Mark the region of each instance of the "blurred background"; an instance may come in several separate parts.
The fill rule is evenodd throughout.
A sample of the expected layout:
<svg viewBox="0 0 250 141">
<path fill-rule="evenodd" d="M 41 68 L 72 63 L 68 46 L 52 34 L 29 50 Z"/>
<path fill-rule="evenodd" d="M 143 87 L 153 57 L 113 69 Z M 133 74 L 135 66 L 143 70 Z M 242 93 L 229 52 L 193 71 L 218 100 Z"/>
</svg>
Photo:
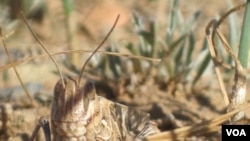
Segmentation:
<svg viewBox="0 0 250 141">
<path fill-rule="evenodd" d="M 38 56 L 46 54 L 34 38 L 21 18 L 19 11 L 23 11 L 34 31 L 51 53 L 59 52 L 67 50 L 93 50 L 98 46 L 112 26 L 118 14 L 120 14 L 120 18 L 115 29 L 100 50 L 123 53 L 133 56 L 142 56 L 162 60 L 158 62 L 121 56 L 111 56 L 106 54 L 98 53 L 92 58 L 85 69 L 84 77 L 94 82 L 96 86 L 98 94 L 114 101 L 128 105 L 134 108 L 148 112 L 154 120 L 163 119 L 159 127 L 164 131 L 210 119 L 226 112 L 226 108 L 214 72 L 214 67 L 211 61 L 205 34 L 205 26 L 213 19 L 217 19 L 229 9 L 244 2 L 243 0 L 224 0 L 220 1 L 212 0 L 142 0 L 138 1 L 128 0 L 124 1 L 112 0 L 77 0 L 73 1 L 67 0 L 56 1 L 42 0 L 1 0 L 0 5 L 0 25 L 4 35 L 9 35 L 5 40 L 12 59 L 16 61 L 33 56 L 37 58 L 17 65 L 18 71 L 32 97 L 45 109 L 38 113 L 34 119 L 33 124 L 23 122 L 18 125 L 24 129 L 34 127 L 35 119 L 42 115 L 48 115 L 55 85 L 59 78 L 56 68 L 48 56 L 40 57 Z M 1 68 L 0 75 L 0 95 L 1 103 L 12 103 L 18 110 L 22 110 L 29 101 L 18 80 L 12 68 L 4 68 L 10 62 L 1 43 L 0 54 L 0 64 Z M 78 76 L 82 66 L 91 53 L 78 53 L 59 54 L 54 56 L 64 76 Z M 233 14 L 219 27 L 228 39 L 231 46 L 236 53 L 238 48 L 242 18 L 244 9 Z M 226 84 L 226 88 L 230 94 L 233 82 L 233 70 L 223 70 L 223 78 Z M 232 65 L 232 61 L 221 46 L 220 53 L 224 61 Z M 11 134 L 15 136 L 23 131 L 17 129 Z M 218 138 L 219 134 L 213 134 L 214 139 Z M 32 114 L 32 108 L 25 112 Z M 168 117 L 172 117 L 172 121 L 169 123 Z M 22 125 L 29 124 L 28 128 Z M 13 128 L 17 125 L 13 122 Z M 219 48 L 222 43 L 218 42 Z M 27 131 L 28 136 L 32 133 Z"/>
</svg>

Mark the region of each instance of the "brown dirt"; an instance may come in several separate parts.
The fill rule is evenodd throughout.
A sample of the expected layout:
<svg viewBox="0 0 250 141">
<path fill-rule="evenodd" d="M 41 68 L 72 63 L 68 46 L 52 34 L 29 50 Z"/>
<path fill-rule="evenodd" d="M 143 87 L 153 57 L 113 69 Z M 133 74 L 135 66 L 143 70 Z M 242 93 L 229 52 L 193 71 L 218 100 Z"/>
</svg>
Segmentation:
<svg viewBox="0 0 250 141">
<path fill-rule="evenodd" d="M 133 86 L 132 91 L 126 90 L 126 80 L 119 80 L 119 83 L 108 81 L 109 85 L 105 85 L 99 78 L 95 79 L 98 92 L 111 99 L 117 102 L 123 103 L 137 109 L 149 112 L 153 120 L 167 119 L 173 115 L 175 124 L 167 120 L 158 126 L 164 131 L 187 125 L 191 125 L 202 121 L 214 118 L 226 112 L 226 108 L 221 95 L 216 77 L 211 74 L 202 77 L 199 83 L 193 89 L 187 84 L 163 83 L 148 77 L 143 81 L 138 81 L 138 85 Z M 137 39 L 133 29 L 131 17 L 131 12 L 136 11 L 144 16 L 146 22 L 155 17 L 160 23 L 159 27 L 164 28 L 164 24 L 168 24 L 166 18 L 168 14 L 166 14 L 170 7 L 170 0 L 164 1 L 152 1 L 150 4 L 147 0 L 139 1 L 134 1 L 130 0 L 122 2 L 114 0 L 108 1 L 105 0 L 101 1 L 96 0 L 77 4 L 83 8 L 75 11 L 74 15 L 81 30 L 77 34 L 79 49 L 92 49 L 97 46 L 111 26 L 117 14 L 122 15 L 119 23 L 111 37 L 105 44 L 115 42 L 122 45 L 126 41 L 136 42 Z M 50 116 L 50 103 L 53 92 L 53 88 L 59 77 L 52 72 L 56 69 L 48 57 L 41 59 L 37 59 L 17 66 L 18 69 L 24 83 L 37 83 L 42 84 L 43 88 L 38 91 L 39 108 L 26 108 L 27 98 L 21 90 L 15 93 L 22 93 L 22 97 L 15 100 L 9 99 L 1 100 L 2 104 L 9 103 L 13 104 L 13 111 L 11 119 L 10 134 L 8 140 L 26 140 L 31 135 L 36 123 L 40 116 Z M 42 22 L 31 22 L 34 29 L 38 34 L 41 39 L 52 52 L 61 51 L 67 49 L 68 44 L 66 38 L 63 17 L 63 12 L 61 8 L 61 4 L 55 1 L 46 0 L 46 4 L 49 6 Z M 184 1 L 180 1 L 181 8 L 180 9 L 186 19 L 196 10 L 202 9 L 202 13 L 197 22 L 195 33 L 197 42 L 196 47 L 200 48 L 202 41 L 205 37 L 204 30 L 208 22 L 218 14 L 224 13 L 228 8 L 224 1 L 206 0 L 189 0 L 188 2 Z M 35 55 L 42 51 L 25 26 L 21 23 L 17 26 L 11 27 L 10 23 L 1 26 L 5 33 L 16 30 L 15 34 L 6 40 L 9 50 L 19 53 L 19 57 L 16 55 L 17 60 L 26 56 Z M 1 90 L 21 86 L 11 68 L 9 68 L 0 72 L 1 80 L 5 83 L 0 83 Z M 199 137 L 200 140 L 217 140 L 221 136 L 217 133 Z M 63 67 L 62 61 L 66 56 L 56 57 L 62 70 L 69 73 L 70 71 Z M 1 66 L 8 64 L 6 55 L 1 52 L 0 58 L 4 58 L 0 62 Z M 83 62 L 88 56 L 81 54 L 77 68 L 81 68 Z M 140 80 L 141 75 L 135 75 L 128 78 Z M 231 81 L 227 84 L 229 91 L 231 88 Z M 198 140 L 195 136 L 186 140 Z M 0 140 L 6 140 L 2 134 Z M 235 3 L 241 3 L 238 1 L 232 1 Z"/>
</svg>

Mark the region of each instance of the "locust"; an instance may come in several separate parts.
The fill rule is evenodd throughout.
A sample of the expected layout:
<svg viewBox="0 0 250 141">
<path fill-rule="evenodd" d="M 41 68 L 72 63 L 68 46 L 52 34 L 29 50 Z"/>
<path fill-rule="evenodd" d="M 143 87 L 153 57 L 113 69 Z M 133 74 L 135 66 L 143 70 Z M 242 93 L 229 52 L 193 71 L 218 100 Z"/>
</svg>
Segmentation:
<svg viewBox="0 0 250 141">
<path fill-rule="evenodd" d="M 97 95 L 94 84 L 89 80 L 83 77 L 83 72 L 86 65 L 91 58 L 97 51 L 105 41 L 114 29 L 119 18 L 119 14 L 113 26 L 107 35 L 101 43 L 92 53 L 83 66 L 80 75 L 77 77 L 73 77 L 61 78 L 56 84 L 54 88 L 54 96 L 52 104 L 50 121 L 47 117 L 41 117 L 30 138 L 30 141 L 34 140 L 40 128 L 43 129 L 46 141 L 97 141 L 113 141 L 136 140 L 141 140 L 150 135 L 152 135 L 160 132 L 155 123 L 150 120 L 150 114 L 130 108 L 127 106 L 111 101 L 101 96 Z M 31 29 L 27 21 L 24 16 L 24 20 L 30 30 Z M 47 50 L 48 55 L 53 59 Z M 29 31 L 33 34 L 32 30 Z"/>
</svg>

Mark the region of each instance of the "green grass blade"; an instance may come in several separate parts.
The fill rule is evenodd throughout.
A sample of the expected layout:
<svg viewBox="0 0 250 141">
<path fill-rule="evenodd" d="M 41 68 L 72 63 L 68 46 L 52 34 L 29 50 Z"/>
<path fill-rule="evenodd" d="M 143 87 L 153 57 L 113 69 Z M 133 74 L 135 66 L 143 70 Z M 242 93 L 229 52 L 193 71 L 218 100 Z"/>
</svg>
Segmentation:
<svg viewBox="0 0 250 141">
<path fill-rule="evenodd" d="M 121 73 L 121 61 L 119 57 L 115 56 L 108 56 L 109 67 L 112 72 L 112 73 L 114 76 L 114 78 L 119 78 Z M 107 49 L 108 52 L 119 52 L 118 49 L 115 45 L 111 45 L 113 46 L 109 46 Z"/>
<path fill-rule="evenodd" d="M 211 59 L 211 58 L 210 54 L 208 50 L 203 50 L 206 51 L 207 51 L 206 56 L 202 62 L 201 60 L 200 66 L 198 68 L 197 73 L 193 80 L 192 84 L 195 85 L 196 83 L 200 78 L 208 66 Z M 209 48 L 207 47 L 208 45 L 206 41 L 206 38 L 203 43 L 203 48 Z"/>
<path fill-rule="evenodd" d="M 193 28 L 194 26 L 195 28 L 195 23 L 197 20 L 201 12 L 202 11 L 197 10 L 199 11 L 197 11 L 193 14 L 192 15 L 188 20 L 184 26 L 182 28 L 182 33 L 186 33 L 191 31 Z"/>
<path fill-rule="evenodd" d="M 249 36 L 250 38 L 250 31 L 249 33 L 250 29 L 250 0 L 247 0 L 246 8 L 244 17 L 243 26 L 241 31 L 240 46 L 239 50 L 238 57 L 241 63 L 244 68 L 247 68 L 248 62 L 248 58 L 250 43 Z"/>
<path fill-rule="evenodd" d="M 187 52 L 186 60 L 185 64 L 187 65 L 191 63 L 191 58 L 194 50 L 195 44 L 195 40 L 194 35 L 192 32 L 189 37 L 189 46 Z"/>
<path fill-rule="evenodd" d="M 179 0 L 173 0 L 172 3 L 169 22 L 170 21 L 169 27 L 167 29 L 166 41 L 167 43 L 171 43 L 173 37 L 173 33 L 175 28 L 176 22 L 176 17 L 178 8 Z"/>
<path fill-rule="evenodd" d="M 187 36 L 188 38 L 188 34 L 184 34 L 179 37 L 177 38 L 179 39 L 177 39 L 170 44 L 169 47 L 171 53 L 174 49 L 175 51 L 175 49 L 182 41 L 186 39 Z"/>
<path fill-rule="evenodd" d="M 63 1 L 63 5 L 64 11 L 67 16 L 70 15 L 71 11 L 72 13 L 73 7 L 73 2 L 70 0 L 61 0 Z"/>
</svg>

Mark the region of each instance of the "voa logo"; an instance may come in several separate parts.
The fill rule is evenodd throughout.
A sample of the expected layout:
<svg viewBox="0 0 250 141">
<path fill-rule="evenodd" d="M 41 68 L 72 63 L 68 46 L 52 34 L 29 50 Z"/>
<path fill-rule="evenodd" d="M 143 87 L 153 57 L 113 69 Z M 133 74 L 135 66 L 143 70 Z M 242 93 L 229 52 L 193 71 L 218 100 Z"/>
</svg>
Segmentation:
<svg viewBox="0 0 250 141">
<path fill-rule="evenodd" d="M 246 136 L 246 133 L 244 129 L 226 129 L 226 132 L 228 136 L 232 136 L 230 135 L 235 136 Z"/>
</svg>

